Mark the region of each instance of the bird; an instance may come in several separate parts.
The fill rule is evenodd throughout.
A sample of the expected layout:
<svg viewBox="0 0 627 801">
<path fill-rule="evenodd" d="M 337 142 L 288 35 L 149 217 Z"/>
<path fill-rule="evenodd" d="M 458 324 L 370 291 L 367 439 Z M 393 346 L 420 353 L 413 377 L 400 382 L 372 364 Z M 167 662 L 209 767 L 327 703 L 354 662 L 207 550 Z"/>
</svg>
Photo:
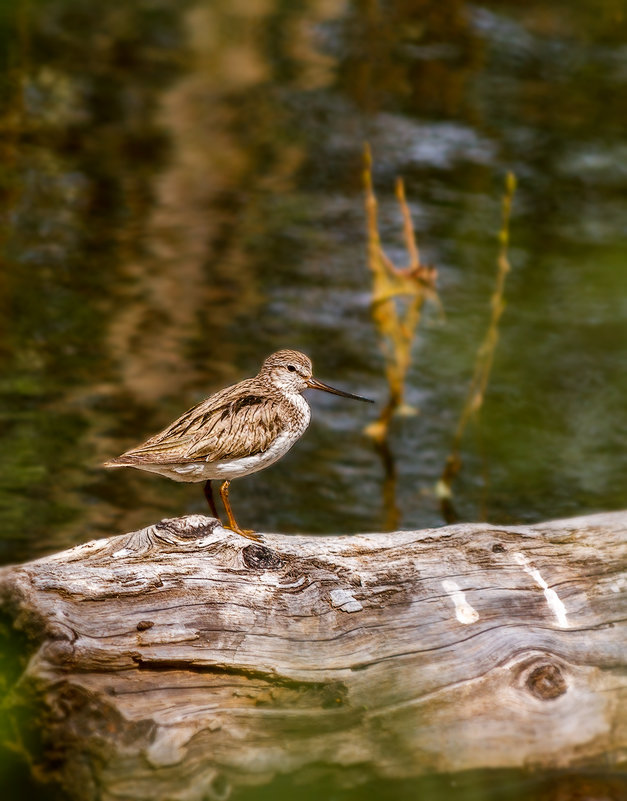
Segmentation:
<svg viewBox="0 0 627 801">
<path fill-rule="evenodd" d="M 250 540 L 261 541 L 261 537 L 251 530 L 239 528 L 229 501 L 229 487 L 232 480 L 265 469 L 280 459 L 304 433 L 310 423 L 311 409 L 301 393 L 309 388 L 361 401 L 372 403 L 370 399 L 334 388 L 313 377 L 313 366 L 309 357 L 295 350 L 284 349 L 267 356 L 256 376 L 220 390 L 184 413 L 167 427 L 137 446 L 104 463 L 107 468 L 131 467 L 159 474 L 179 482 L 204 482 L 204 494 L 214 517 L 220 520 L 213 496 L 212 480 L 221 480 L 220 494 L 228 520 L 226 528 Z"/>
</svg>

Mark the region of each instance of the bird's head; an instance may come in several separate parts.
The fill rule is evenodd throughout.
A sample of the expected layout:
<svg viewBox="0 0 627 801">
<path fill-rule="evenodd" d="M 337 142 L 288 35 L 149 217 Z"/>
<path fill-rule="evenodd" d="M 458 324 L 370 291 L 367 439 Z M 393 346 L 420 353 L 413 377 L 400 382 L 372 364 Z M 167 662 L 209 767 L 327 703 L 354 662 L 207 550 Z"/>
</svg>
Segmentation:
<svg viewBox="0 0 627 801">
<path fill-rule="evenodd" d="M 275 352 L 266 358 L 258 376 L 273 384 L 277 389 L 291 393 L 300 392 L 307 388 L 309 382 L 312 378 L 312 362 L 307 356 L 297 351 L 285 349 Z"/>
<path fill-rule="evenodd" d="M 266 358 L 259 373 L 259 377 L 269 381 L 281 391 L 291 393 L 301 392 L 308 388 L 317 389 L 344 397 L 369 402 L 373 402 L 368 399 L 332 387 L 314 378 L 312 362 L 305 354 L 292 350 L 280 350 Z"/>
</svg>

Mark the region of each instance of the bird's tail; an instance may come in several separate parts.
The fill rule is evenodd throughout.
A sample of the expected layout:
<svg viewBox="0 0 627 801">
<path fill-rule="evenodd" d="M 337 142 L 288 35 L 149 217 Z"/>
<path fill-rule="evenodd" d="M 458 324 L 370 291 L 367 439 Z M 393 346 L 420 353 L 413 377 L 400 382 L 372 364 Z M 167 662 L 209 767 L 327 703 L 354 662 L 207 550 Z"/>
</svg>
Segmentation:
<svg viewBox="0 0 627 801">
<path fill-rule="evenodd" d="M 106 468 L 112 468 L 128 466 L 132 466 L 132 463 L 122 457 L 117 457 L 107 461 L 101 465 Z"/>
</svg>

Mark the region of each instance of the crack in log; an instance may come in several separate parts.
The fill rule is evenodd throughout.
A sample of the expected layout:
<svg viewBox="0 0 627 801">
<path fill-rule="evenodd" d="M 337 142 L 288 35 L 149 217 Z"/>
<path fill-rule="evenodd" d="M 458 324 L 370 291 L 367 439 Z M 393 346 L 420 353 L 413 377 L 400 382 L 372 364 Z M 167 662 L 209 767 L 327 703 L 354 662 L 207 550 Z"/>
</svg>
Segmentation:
<svg viewBox="0 0 627 801">
<path fill-rule="evenodd" d="M 266 683 L 274 687 L 281 687 L 299 691 L 327 691 L 331 685 L 337 693 L 341 691 L 342 696 L 346 694 L 346 686 L 341 682 L 335 682 L 330 685 L 328 681 L 311 681 L 291 678 L 271 671 L 265 671 L 258 669 L 215 664 L 211 665 L 204 665 L 174 660 L 145 660 L 137 655 L 132 655 L 138 669 L 147 671 L 164 672 L 178 671 L 221 676 L 237 676 Z"/>
</svg>

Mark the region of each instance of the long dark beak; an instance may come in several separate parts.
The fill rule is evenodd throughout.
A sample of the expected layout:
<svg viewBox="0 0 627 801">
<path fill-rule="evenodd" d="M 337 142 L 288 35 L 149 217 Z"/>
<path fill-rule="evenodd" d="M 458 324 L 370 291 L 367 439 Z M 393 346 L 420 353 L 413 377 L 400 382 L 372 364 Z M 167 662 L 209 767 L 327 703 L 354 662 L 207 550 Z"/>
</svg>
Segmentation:
<svg viewBox="0 0 627 801">
<path fill-rule="evenodd" d="M 374 403 L 374 401 L 355 394 L 349 393 L 332 387 L 312 377 L 307 382 L 307 386 L 314 389 L 320 390 L 343 397 L 349 398 L 371 403 Z"/>
</svg>

